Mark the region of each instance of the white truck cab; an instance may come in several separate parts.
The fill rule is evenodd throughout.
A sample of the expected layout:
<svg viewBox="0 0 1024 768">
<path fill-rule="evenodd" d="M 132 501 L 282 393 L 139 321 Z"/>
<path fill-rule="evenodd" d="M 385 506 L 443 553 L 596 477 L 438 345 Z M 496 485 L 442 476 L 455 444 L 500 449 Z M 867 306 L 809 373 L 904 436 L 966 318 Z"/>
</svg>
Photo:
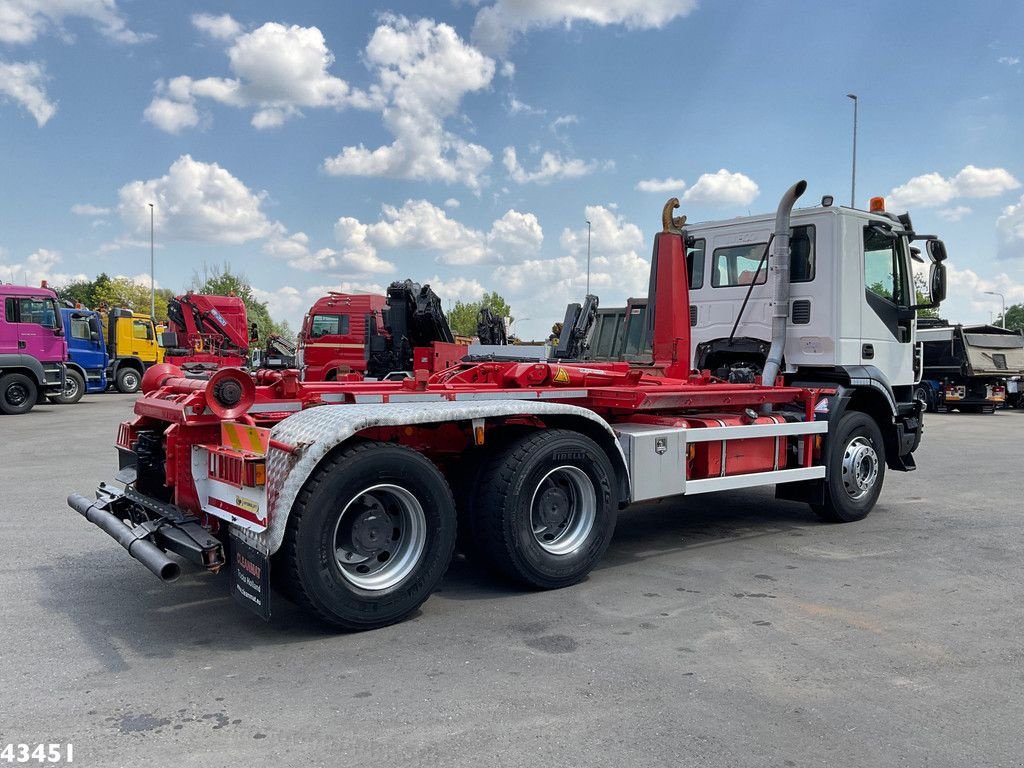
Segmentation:
<svg viewBox="0 0 1024 768">
<path fill-rule="evenodd" d="M 911 239 L 920 239 L 909 227 L 909 219 L 829 205 L 792 211 L 789 276 L 789 312 L 782 370 L 787 379 L 823 375 L 830 378 L 865 367 L 891 388 L 910 387 L 920 378 L 919 356 L 915 354 L 917 298 L 913 288 Z M 759 372 L 771 341 L 774 300 L 768 280 L 768 259 L 762 259 L 772 235 L 773 218 L 766 215 L 686 226 L 694 368 L 716 371 L 747 365 Z M 930 237 L 929 254 L 938 253 L 938 265 L 945 256 L 940 242 Z"/>
</svg>

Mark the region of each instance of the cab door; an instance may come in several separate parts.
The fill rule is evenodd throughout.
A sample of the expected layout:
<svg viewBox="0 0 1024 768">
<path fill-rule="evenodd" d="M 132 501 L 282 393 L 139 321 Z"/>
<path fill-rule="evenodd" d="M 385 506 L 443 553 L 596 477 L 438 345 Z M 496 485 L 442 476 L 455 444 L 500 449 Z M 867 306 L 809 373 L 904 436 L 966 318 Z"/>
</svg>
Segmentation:
<svg viewBox="0 0 1024 768">
<path fill-rule="evenodd" d="M 861 364 L 878 368 L 891 386 L 908 386 L 914 384 L 914 310 L 910 309 L 914 302 L 910 277 L 909 252 L 905 238 L 894 233 L 880 223 L 871 223 L 863 228 L 863 258 L 864 300 L 861 310 Z"/>
</svg>

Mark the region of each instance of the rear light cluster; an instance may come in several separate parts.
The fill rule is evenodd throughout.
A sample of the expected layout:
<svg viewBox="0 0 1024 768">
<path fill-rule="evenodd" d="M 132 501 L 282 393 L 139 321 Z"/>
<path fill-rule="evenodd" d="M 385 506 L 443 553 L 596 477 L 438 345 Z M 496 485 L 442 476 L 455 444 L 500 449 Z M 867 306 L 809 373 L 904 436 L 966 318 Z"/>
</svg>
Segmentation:
<svg viewBox="0 0 1024 768">
<path fill-rule="evenodd" d="M 240 488 L 244 486 L 251 487 L 260 487 L 265 485 L 266 478 L 265 457 L 241 454 L 230 449 L 208 446 L 208 474 L 209 478 Z"/>
</svg>

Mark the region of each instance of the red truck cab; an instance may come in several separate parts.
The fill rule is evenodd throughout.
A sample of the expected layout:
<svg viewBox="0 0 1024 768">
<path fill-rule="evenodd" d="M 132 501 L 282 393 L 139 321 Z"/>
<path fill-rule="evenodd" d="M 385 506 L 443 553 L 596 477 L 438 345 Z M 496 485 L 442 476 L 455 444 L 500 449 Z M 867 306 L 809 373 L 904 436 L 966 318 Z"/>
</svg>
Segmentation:
<svg viewBox="0 0 1024 768">
<path fill-rule="evenodd" d="M 331 381 L 350 372 L 366 374 L 370 335 L 375 331 L 384 327 L 382 312 L 386 305 L 386 296 L 364 294 L 354 295 L 331 292 L 314 303 L 305 317 L 298 338 L 297 364 L 305 381 Z"/>
</svg>

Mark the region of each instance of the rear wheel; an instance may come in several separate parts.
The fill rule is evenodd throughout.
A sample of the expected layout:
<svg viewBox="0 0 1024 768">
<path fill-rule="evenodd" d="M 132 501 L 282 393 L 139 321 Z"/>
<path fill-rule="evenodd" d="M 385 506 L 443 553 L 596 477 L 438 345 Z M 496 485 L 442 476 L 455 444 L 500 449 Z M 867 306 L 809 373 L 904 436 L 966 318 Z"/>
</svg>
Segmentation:
<svg viewBox="0 0 1024 768">
<path fill-rule="evenodd" d="M 18 415 L 29 412 L 36 403 L 37 395 L 37 388 L 35 382 L 26 375 L 19 373 L 10 373 L 0 377 L 0 412 L 9 415 Z"/>
<path fill-rule="evenodd" d="M 125 367 L 119 370 L 116 376 L 115 385 L 119 392 L 127 394 L 135 393 L 139 390 L 141 383 L 141 374 L 133 368 Z"/>
<path fill-rule="evenodd" d="M 478 552 L 489 565 L 503 575 L 531 586 L 547 589 L 564 587 L 581 581 L 604 554 L 612 538 L 616 521 L 616 504 L 612 493 L 614 470 L 605 452 L 592 439 L 568 430 L 543 430 L 521 438 L 493 457 L 481 474 L 472 525 Z"/>
<path fill-rule="evenodd" d="M 438 469 L 422 455 L 404 447 L 381 443 L 364 443 L 341 450 L 316 470 L 300 493 L 289 517 L 283 551 L 290 594 L 303 606 L 332 625 L 349 630 L 373 629 L 395 623 L 409 616 L 429 597 L 444 575 L 452 556 L 456 532 L 455 506 L 448 485 Z"/>
<path fill-rule="evenodd" d="M 850 522 L 862 519 L 868 515 L 875 504 L 882 489 L 886 468 L 884 447 L 881 433 L 877 424 L 869 415 L 858 411 L 849 411 L 842 416 L 829 440 L 825 504 L 811 506 L 819 517 L 829 522 Z"/>
<path fill-rule="evenodd" d="M 65 383 L 64 388 L 61 394 L 50 398 L 53 402 L 66 405 L 77 403 L 82 397 L 85 391 L 85 381 L 82 375 L 76 371 L 72 370 L 67 370 L 65 374 Z"/>
</svg>

